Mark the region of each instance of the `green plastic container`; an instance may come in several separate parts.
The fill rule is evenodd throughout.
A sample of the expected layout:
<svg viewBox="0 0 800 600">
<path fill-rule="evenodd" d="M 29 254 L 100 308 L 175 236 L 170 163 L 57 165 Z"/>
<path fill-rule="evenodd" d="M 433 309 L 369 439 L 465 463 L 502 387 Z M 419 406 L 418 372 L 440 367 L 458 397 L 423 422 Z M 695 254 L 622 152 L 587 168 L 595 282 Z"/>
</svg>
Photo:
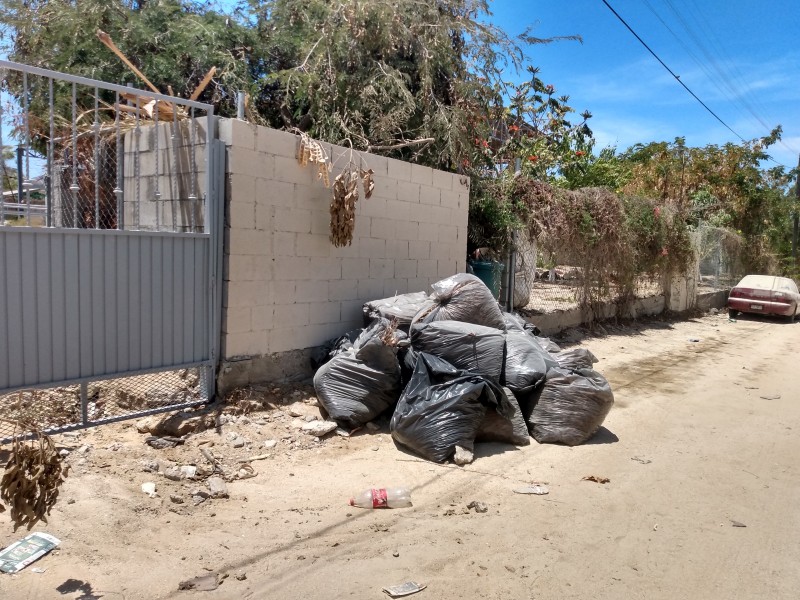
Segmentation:
<svg viewBox="0 0 800 600">
<path fill-rule="evenodd" d="M 495 298 L 499 298 L 502 278 L 502 274 L 505 264 L 495 261 L 476 261 L 474 260 L 469 262 L 474 273 L 489 289 Z"/>
</svg>

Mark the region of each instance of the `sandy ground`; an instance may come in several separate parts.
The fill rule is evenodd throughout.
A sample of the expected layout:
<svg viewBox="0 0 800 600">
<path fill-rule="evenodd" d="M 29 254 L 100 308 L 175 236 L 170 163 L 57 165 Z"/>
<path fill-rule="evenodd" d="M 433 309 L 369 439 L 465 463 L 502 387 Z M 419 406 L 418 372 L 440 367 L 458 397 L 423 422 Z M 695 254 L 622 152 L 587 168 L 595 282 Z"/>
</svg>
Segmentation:
<svg viewBox="0 0 800 600">
<path fill-rule="evenodd" d="M 753 318 L 729 322 L 723 314 L 677 322 L 652 321 L 611 329 L 598 338 L 572 332 L 563 345 L 584 344 L 602 360 L 595 367 L 610 379 L 617 402 L 594 442 L 576 448 L 535 444 L 520 449 L 496 444 L 479 445 L 475 463 L 465 467 L 427 463 L 395 448 L 384 421 L 380 432 L 315 441 L 296 430 L 279 397 L 272 400 L 277 407 L 190 437 L 183 447 L 151 450 L 132 424 L 114 425 L 58 440 L 74 450 L 68 458 L 74 468 L 48 524 L 37 527 L 62 539 L 61 549 L 47 556 L 18 575 L 0 575 L 0 598 L 114 599 L 217 598 L 287 599 L 384 598 L 381 587 L 412 580 L 428 585 L 415 599 L 749 598 L 797 598 L 800 581 L 800 510 L 800 417 L 798 361 L 800 326 Z M 230 498 L 193 503 L 190 493 L 197 483 L 171 481 L 143 470 L 151 462 L 204 465 L 200 447 L 210 448 L 229 467 L 240 457 L 268 452 L 271 458 L 254 462 L 257 477 L 229 483 Z M 394 510 L 362 510 L 347 506 L 348 497 L 362 488 L 403 485 L 413 488 L 414 507 Z M 216 591 L 178 591 L 179 581 L 211 573 L 226 576 Z M 549 484 L 548 496 L 517 495 L 511 489 L 535 481 Z M 25 534 L 13 531 L 7 515 L 0 515 L 0 545 L 5 546 Z M 139 488 L 146 480 L 157 483 L 159 497 L 149 499 Z M 465 508 L 473 499 L 487 503 L 489 511 L 480 514 Z M 232 448 L 231 431 L 249 440 L 243 448 Z M 590 474 L 610 478 L 606 485 L 581 480 Z M 267 438 L 279 442 L 269 451 L 262 446 Z M 306 399 L 300 392 L 288 401 Z"/>
</svg>

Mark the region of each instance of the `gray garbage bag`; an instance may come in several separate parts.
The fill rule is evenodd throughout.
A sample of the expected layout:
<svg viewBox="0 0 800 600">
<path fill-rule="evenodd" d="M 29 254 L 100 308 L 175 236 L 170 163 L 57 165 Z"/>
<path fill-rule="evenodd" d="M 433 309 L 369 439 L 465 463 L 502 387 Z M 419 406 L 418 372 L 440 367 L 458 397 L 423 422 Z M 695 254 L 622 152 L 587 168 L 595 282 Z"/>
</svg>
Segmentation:
<svg viewBox="0 0 800 600">
<path fill-rule="evenodd" d="M 310 359 L 312 367 L 315 371 L 330 360 L 335 356 L 351 348 L 358 337 L 365 330 L 361 329 L 356 329 L 346 333 L 343 335 L 329 340 L 319 347 L 314 349 L 311 354 Z"/>
<path fill-rule="evenodd" d="M 504 382 L 515 394 L 526 395 L 535 390 L 544 380 L 549 369 L 559 366 L 554 357 L 542 348 L 535 337 L 520 331 L 509 331 L 506 336 L 506 358 L 504 370 Z"/>
<path fill-rule="evenodd" d="M 422 309 L 414 318 L 413 323 L 449 320 L 475 324 L 505 330 L 506 326 L 498 304 L 488 287 L 476 276 L 465 273 L 461 273 L 442 280 L 432 285 L 434 291 L 430 298 L 433 302 L 432 306 Z"/>
<path fill-rule="evenodd" d="M 553 355 L 561 368 L 568 370 L 593 369 L 593 364 L 599 361 L 592 352 L 585 348 L 579 347 L 561 351 Z"/>
<path fill-rule="evenodd" d="M 314 385 L 319 401 L 332 419 L 343 425 L 355 427 L 368 422 L 395 405 L 402 391 L 400 368 L 397 356 L 398 333 L 391 330 L 388 322 L 384 319 L 376 321 L 360 335 L 351 348 L 338 354 L 320 368 L 314 376 Z M 385 335 L 389 330 L 390 344 L 385 343 Z"/>
<path fill-rule="evenodd" d="M 535 339 L 540 346 L 546 351 L 552 354 L 557 353 L 561 351 L 561 347 L 559 346 L 549 338 L 536 336 Z"/>
<path fill-rule="evenodd" d="M 433 306 L 434 302 L 430 300 L 427 293 L 423 292 L 412 293 L 397 295 L 393 297 L 368 302 L 363 305 L 364 320 L 365 326 L 369 325 L 374 319 L 385 318 L 389 320 L 397 319 L 398 328 L 407 332 L 415 315 L 426 308 Z"/>
<path fill-rule="evenodd" d="M 590 439 L 598 430 L 611 409 L 614 401 L 613 393 L 607 380 L 597 372 L 591 369 L 569 371 L 559 368 L 549 370 L 544 384 L 539 392 L 528 424 L 531 435 L 540 443 L 561 443 L 571 446 L 581 444 Z"/>
<path fill-rule="evenodd" d="M 458 368 L 483 375 L 496 383 L 500 382 L 503 369 L 505 346 L 505 334 L 500 330 L 475 324 L 453 321 L 437 321 L 429 323 L 417 323 L 412 325 L 410 336 L 412 347 L 418 352 L 425 352 L 441 358 Z"/>
<path fill-rule="evenodd" d="M 538 336 L 541 332 L 539 328 L 532 323 L 527 321 L 523 317 L 516 313 L 505 313 L 504 311 L 503 316 L 507 331 L 513 331 L 526 332 L 535 336 Z"/>
<path fill-rule="evenodd" d="M 480 375 L 460 370 L 438 357 L 422 352 L 418 356 L 413 376 L 400 398 L 391 420 L 390 429 L 395 441 L 427 459 L 437 462 L 444 462 L 454 455 L 456 445 L 470 449 L 474 447 L 474 440 L 488 409 L 494 409 L 500 416 L 510 419 L 515 409 L 500 386 Z"/>
<path fill-rule="evenodd" d="M 502 416 L 493 408 L 488 408 L 476 436 L 475 442 L 495 442 L 508 443 L 516 445 L 530 445 L 530 438 L 528 429 L 515 396 L 509 388 L 505 387 L 503 389 L 514 411 L 509 417 Z"/>
</svg>

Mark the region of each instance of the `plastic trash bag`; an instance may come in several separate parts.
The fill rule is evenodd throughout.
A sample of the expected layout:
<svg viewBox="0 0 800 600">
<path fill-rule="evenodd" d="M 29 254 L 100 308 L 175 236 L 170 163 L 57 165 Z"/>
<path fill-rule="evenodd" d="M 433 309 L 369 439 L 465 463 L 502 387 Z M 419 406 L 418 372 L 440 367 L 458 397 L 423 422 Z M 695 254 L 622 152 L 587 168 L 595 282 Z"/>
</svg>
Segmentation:
<svg viewBox="0 0 800 600">
<path fill-rule="evenodd" d="M 319 401 L 332 419 L 343 425 L 356 427 L 370 421 L 395 405 L 402 391 L 400 367 L 397 357 L 397 346 L 403 336 L 392 330 L 388 322 L 384 319 L 376 322 L 361 334 L 350 349 L 338 354 L 320 368 L 314 376 L 314 385 Z M 390 343 L 386 343 L 387 335 Z"/>
<path fill-rule="evenodd" d="M 457 445 L 472 450 L 475 438 L 488 409 L 492 408 L 502 417 L 510 419 L 515 409 L 499 385 L 479 375 L 458 369 L 438 357 L 425 353 L 419 353 L 413 377 L 402 394 L 391 420 L 390 429 L 395 441 L 427 459 L 437 462 L 444 462 L 453 456 Z"/>
<path fill-rule="evenodd" d="M 495 442 L 508 443 L 516 445 L 530 445 L 530 438 L 528 429 L 515 396 L 509 388 L 504 386 L 503 390 L 512 406 L 514 412 L 508 417 L 501 416 L 494 408 L 488 408 L 476 436 L 475 442 Z"/>
<path fill-rule="evenodd" d="M 496 383 L 500 382 L 503 370 L 505 347 L 505 334 L 500 330 L 475 324 L 453 321 L 437 321 L 429 323 L 417 323 L 412 326 L 410 336 L 412 347 L 418 352 L 425 352 L 444 359 L 457 368 L 483 375 Z"/>
<path fill-rule="evenodd" d="M 559 346 L 549 338 L 536 336 L 535 339 L 540 346 L 546 351 L 552 354 L 557 353 L 561 351 L 561 347 Z"/>
<path fill-rule="evenodd" d="M 613 393 L 607 380 L 597 372 L 589 368 L 572 372 L 559 368 L 550 369 L 536 400 L 536 404 L 529 418 L 529 432 L 539 443 L 561 443 L 571 446 L 581 444 L 590 439 L 598 430 L 611 409 L 614 401 Z"/>
<path fill-rule="evenodd" d="M 311 354 L 310 359 L 312 367 L 315 371 L 330 360 L 335 356 L 351 348 L 358 337 L 365 330 L 361 329 L 357 329 L 348 332 L 341 336 L 329 340 L 319 347 L 314 349 Z"/>
<path fill-rule="evenodd" d="M 397 319 L 398 328 L 407 332 L 415 315 L 426 308 L 433 306 L 433 302 L 425 292 L 416 292 L 368 302 L 363 305 L 364 321 L 367 326 L 375 319 L 384 318 L 390 320 Z"/>
<path fill-rule="evenodd" d="M 461 273 L 442 280 L 432 285 L 434 291 L 430 298 L 433 302 L 432 306 L 423 309 L 414 318 L 413 323 L 452 320 L 505 330 L 506 326 L 499 306 L 488 287 L 476 276 L 465 273 Z"/>
<path fill-rule="evenodd" d="M 537 326 L 529 322 L 516 313 L 505 313 L 504 311 L 503 316 L 504 322 L 506 326 L 506 330 L 510 332 L 513 331 L 525 332 L 535 336 L 538 336 L 541 332 Z"/>
<path fill-rule="evenodd" d="M 506 358 L 504 370 L 504 383 L 516 394 L 523 396 L 529 394 L 544 382 L 547 372 L 552 368 L 560 366 L 555 358 L 542 348 L 535 337 L 520 331 L 509 331 L 506 336 Z"/>
<path fill-rule="evenodd" d="M 592 352 L 585 348 L 578 347 L 556 353 L 553 356 L 561 368 L 568 370 L 593 369 L 593 364 L 599 361 Z"/>
</svg>

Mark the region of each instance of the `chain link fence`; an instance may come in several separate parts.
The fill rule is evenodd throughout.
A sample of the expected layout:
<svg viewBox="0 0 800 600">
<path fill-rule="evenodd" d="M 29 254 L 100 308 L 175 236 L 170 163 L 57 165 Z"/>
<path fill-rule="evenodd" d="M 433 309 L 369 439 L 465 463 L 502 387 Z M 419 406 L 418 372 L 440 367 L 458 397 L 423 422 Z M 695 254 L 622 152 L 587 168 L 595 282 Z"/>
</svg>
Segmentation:
<svg viewBox="0 0 800 600">
<path fill-rule="evenodd" d="M 568 250 L 558 254 L 541 251 L 534 240 L 528 236 L 520 234 L 517 243 L 514 308 L 537 314 L 544 314 L 575 309 L 581 305 L 585 282 L 581 268 L 573 265 Z M 636 280 L 635 293 L 636 298 L 646 298 L 663 294 L 663 283 L 660 278 L 641 276 Z M 617 301 L 617 290 L 612 283 L 606 286 L 605 301 L 612 302 Z"/>
<path fill-rule="evenodd" d="M 80 79 L 65 81 L 35 73 L 0 67 L 0 89 L 9 100 L 0 105 L 0 148 L 13 149 L 17 160 L 4 160 L 0 177 L 0 225 L 42 226 L 63 228 L 182 232 L 205 232 L 207 112 L 192 103 L 134 89 L 122 91 L 80 84 Z"/>
<path fill-rule="evenodd" d="M 708 226 L 698 228 L 694 233 L 693 240 L 699 263 L 697 278 L 699 289 L 708 291 L 726 289 L 735 285 L 746 273 L 742 262 L 743 240 L 730 230 Z"/>
</svg>

